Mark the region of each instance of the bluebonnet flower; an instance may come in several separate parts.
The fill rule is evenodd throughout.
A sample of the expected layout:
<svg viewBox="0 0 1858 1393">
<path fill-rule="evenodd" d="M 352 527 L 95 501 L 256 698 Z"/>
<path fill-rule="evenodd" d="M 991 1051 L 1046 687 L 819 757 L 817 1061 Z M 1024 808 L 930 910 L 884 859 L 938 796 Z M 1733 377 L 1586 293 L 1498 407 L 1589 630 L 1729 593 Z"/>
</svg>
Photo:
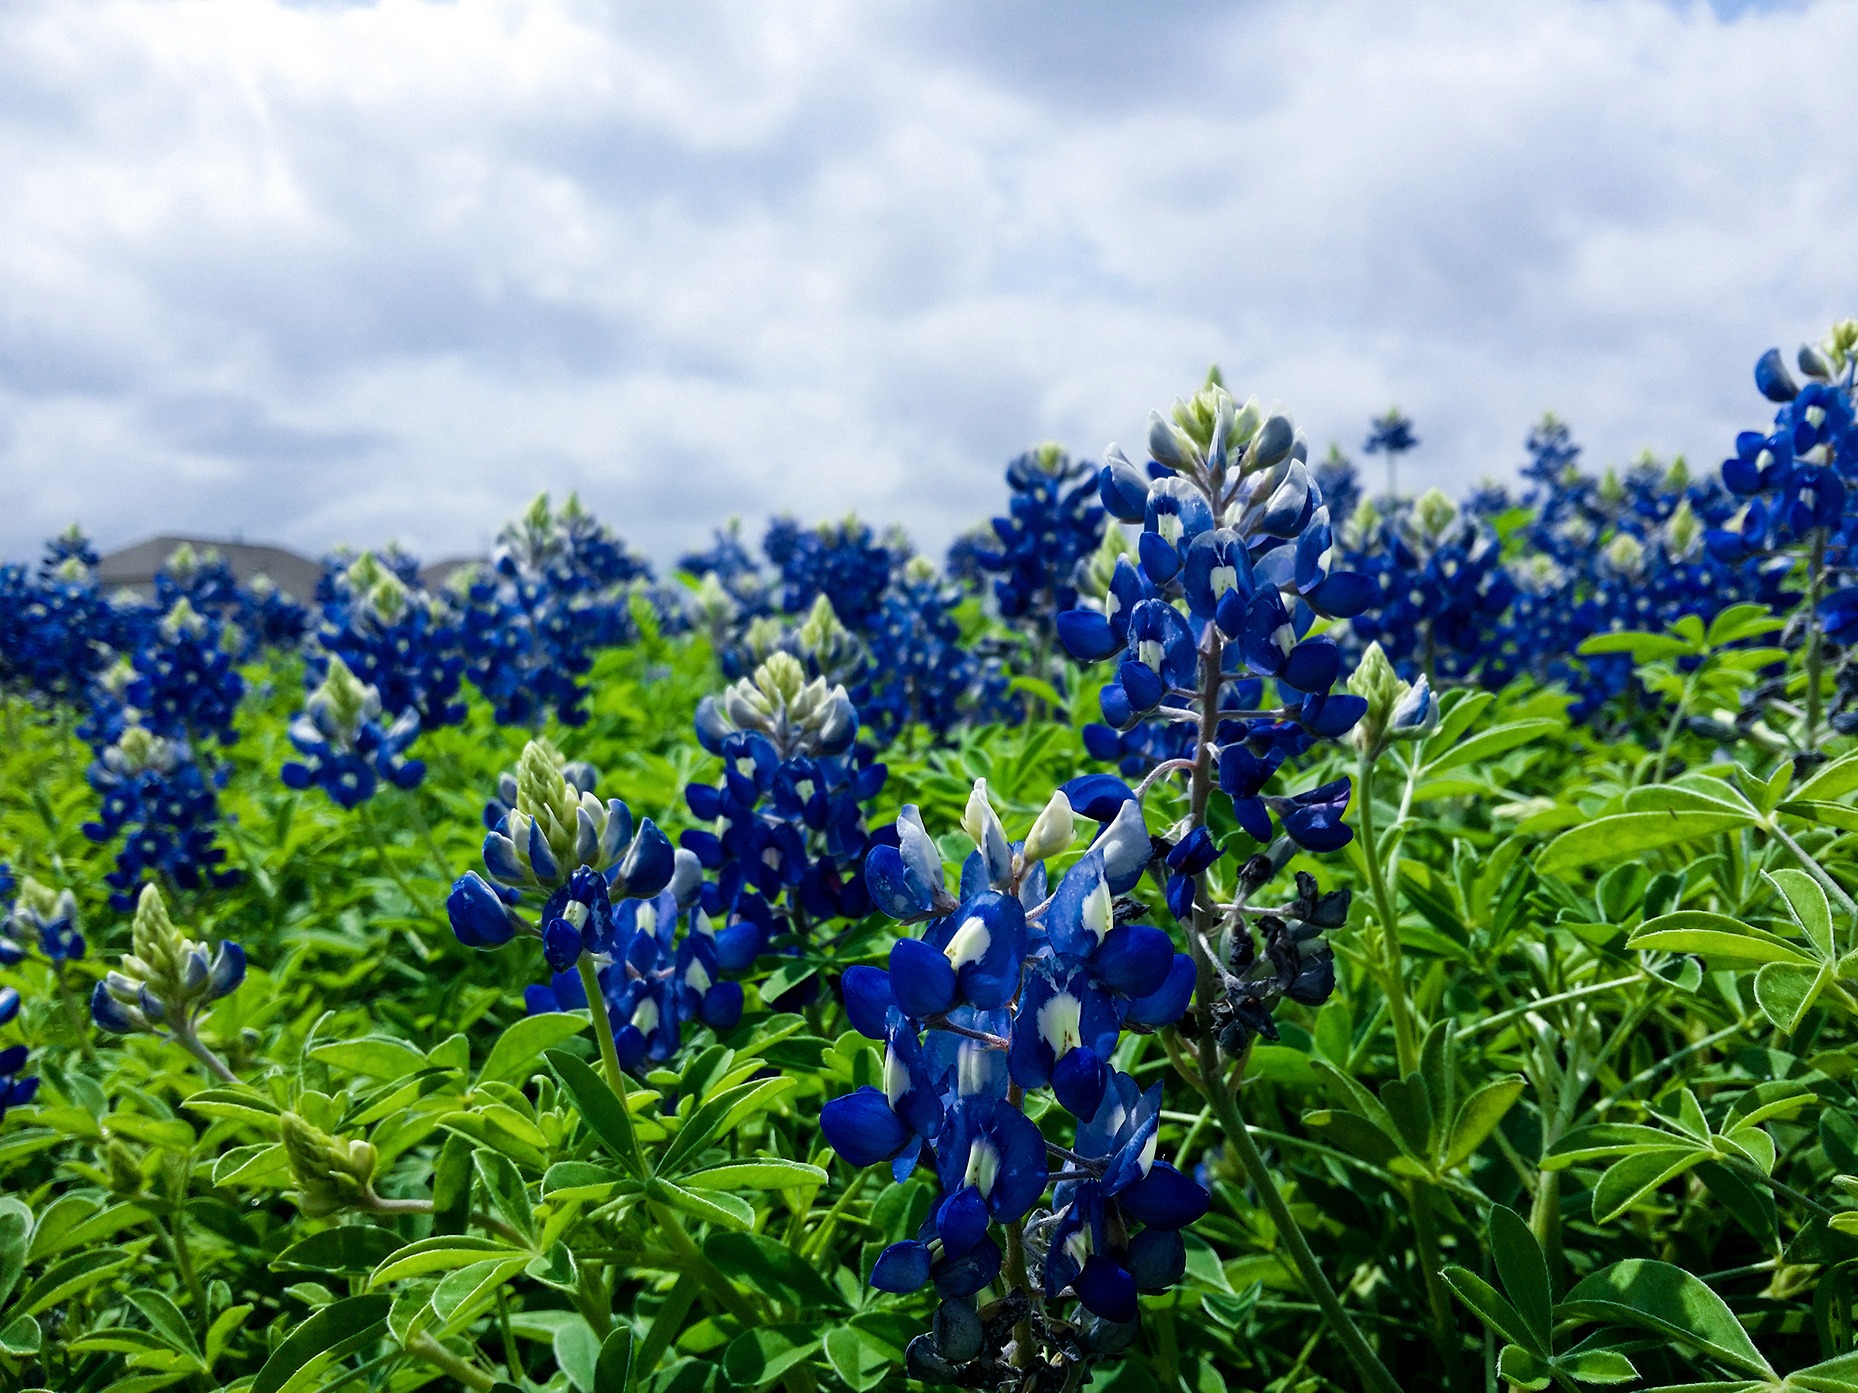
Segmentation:
<svg viewBox="0 0 1858 1393">
<path fill-rule="evenodd" d="M 0 690 L 48 699 L 83 700 L 92 682 L 129 638 L 130 625 L 101 592 L 94 575 L 95 553 L 76 528 L 47 545 L 46 558 L 35 573 L 17 564 L 0 565 Z"/>
<path fill-rule="evenodd" d="M 871 661 L 859 707 L 875 734 L 886 742 L 911 725 L 923 727 L 944 737 L 972 706 L 982 668 L 963 643 L 960 625 L 953 614 L 960 593 L 942 581 L 925 559 L 913 558 L 886 592 L 866 639 Z"/>
<path fill-rule="evenodd" d="M 739 613 L 750 618 L 769 613 L 773 597 L 770 580 L 741 537 L 741 519 L 731 517 L 725 526 L 714 533 L 712 545 L 707 551 L 689 553 L 679 559 L 677 569 L 701 580 L 713 577 L 717 586 Z"/>
<path fill-rule="evenodd" d="M 158 735 L 138 723 L 127 723 L 114 742 L 103 747 L 87 772 L 87 780 L 102 798 L 97 820 L 83 824 L 84 835 L 100 844 L 124 838 L 114 870 L 105 877 L 113 889 L 111 906 L 124 913 L 135 905 L 138 885 L 164 877 L 185 888 L 229 885 L 238 879 L 235 871 L 219 869 L 226 853 L 212 843 L 219 814 L 216 792 L 185 741 Z"/>
<path fill-rule="evenodd" d="M 718 927 L 718 943 L 734 945 L 724 954 L 745 964 L 780 934 L 800 953 L 813 923 L 834 918 L 862 919 L 873 906 L 860 866 L 871 840 L 862 807 L 882 789 L 887 770 L 858 739 L 860 716 L 844 686 L 809 672 L 799 657 L 782 648 L 721 694 L 701 701 L 695 721 L 699 742 L 723 761 L 723 780 L 717 785 L 691 784 L 684 793 L 693 815 L 714 829 L 692 828 L 680 840 L 713 877 L 701 890 L 703 912 Z M 839 630 L 828 606 L 817 605 L 798 646 L 805 653 L 829 655 L 840 647 Z M 799 985 L 802 992 L 816 991 L 817 977 L 809 976 Z"/>
<path fill-rule="evenodd" d="M 1377 594 L 1367 609 L 1347 622 L 1352 639 L 1379 643 L 1401 671 L 1425 673 L 1434 678 L 1467 679 L 1494 656 L 1491 650 L 1506 636 L 1501 622 L 1517 591 L 1494 531 L 1472 512 L 1459 510 L 1441 493 L 1433 489 L 1414 502 L 1393 501 L 1385 514 L 1372 503 L 1363 503 L 1342 533 L 1347 565 L 1374 581 Z"/>
<path fill-rule="evenodd" d="M 713 929 L 700 904 L 701 869 L 693 853 L 675 849 L 648 818 L 634 824 L 624 802 L 594 797 L 592 770 L 570 765 L 544 740 L 527 743 L 514 774 L 504 776 L 490 811 L 502 810 L 485 840 L 484 859 L 489 878 L 470 871 L 455 882 L 447 906 L 453 932 L 467 947 L 495 949 L 520 934 L 539 940 L 551 978 L 525 995 L 530 1012 L 587 1008 L 590 989 L 596 989 L 623 1067 L 667 1058 L 677 1045 L 682 1023 L 695 1019 L 722 1031 L 731 1028 L 742 1012 L 742 989 L 721 975 L 751 964 L 755 952 Z M 534 922 L 516 908 L 527 898 L 542 901 Z M 681 943 L 674 936 L 680 919 L 687 927 Z"/>
<path fill-rule="evenodd" d="M 591 669 L 595 649 L 629 641 L 635 635 L 630 606 L 636 586 L 651 579 L 648 564 L 585 510 L 574 495 L 557 511 L 542 494 L 500 533 L 488 567 L 476 569 L 457 582 L 463 596 L 461 638 L 472 681 L 491 702 L 500 724 L 536 725 L 551 711 L 566 725 L 585 722 L 585 691 L 577 680 Z"/>
<path fill-rule="evenodd" d="M 1147 722 L 1199 727 L 1185 751 L 1158 769 L 1193 762 L 1201 740 L 1244 767 L 1267 778 L 1285 758 L 1346 733 L 1365 709 L 1358 697 L 1331 691 L 1341 672 L 1341 653 L 1333 639 L 1309 634 L 1317 619 L 1360 615 L 1375 591 L 1367 576 L 1331 567 L 1334 535 L 1322 495 L 1304 462 L 1305 450 L 1287 417 L 1239 405 L 1215 382 L 1175 409 L 1173 421 L 1151 416 L 1151 464 L 1145 474 L 1114 449 L 1100 475 L 1100 496 L 1111 515 L 1143 525 L 1135 562 L 1120 556 L 1096 606 L 1060 614 L 1058 636 L 1079 661 L 1118 660 L 1116 676 L 1099 694 L 1104 724 L 1121 733 Z M 1301 813 L 1283 824 L 1294 839 L 1313 824 Z M 1266 680 L 1276 684 L 1279 706 L 1263 706 Z M 1253 818 L 1248 830 L 1268 833 L 1270 818 Z"/>
<path fill-rule="evenodd" d="M 27 875 L 6 920 L 8 936 L 0 941 L 0 965 L 9 965 L 20 960 L 24 953 L 23 943 L 32 942 L 54 967 L 83 958 L 87 950 L 87 944 L 78 922 L 77 902 L 72 890 L 55 891 Z"/>
<path fill-rule="evenodd" d="M 339 556 L 327 561 L 319 592 L 321 612 L 317 628 L 306 648 L 309 675 L 320 682 L 328 657 L 339 657 L 360 682 L 376 689 L 389 722 L 411 709 L 425 731 L 460 722 L 468 709 L 458 695 L 465 664 L 456 617 L 446 601 L 425 591 L 418 583 L 417 562 L 392 550 L 379 556 L 367 552 L 350 562 Z"/>
<path fill-rule="evenodd" d="M 196 744 L 211 737 L 227 745 L 237 740 L 233 722 L 246 687 L 234 664 L 240 639 L 217 616 L 197 610 L 183 595 L 155 623 L 133 655 L 120 690 L 120 704 L 136 712 L 138 722 L 158 734 Z"/>
<path fill-rule="evenodd" d="M 4 1122 L 7 1112 L 13 1108 L 28 1105 L 36 1096 L 39 1085 L 38 1077 L 23 1073 L 28 1061 L 28 1049 L 23 1043 L 0 1048 L 0 1123 Z"/>
<path fill-rule="evenodd" d="M 419 713 L 410 707 L 384 727 L 378 689 L 360 682 L 338 655 L 329 657 L 322 682 L 309 693 L 305 708 L 291 723 L 288 737 L 304 760 L 285 762 L 280 772 L 283 782 L 294 790 L 320 786 L 337 805 L 349 810 L 372 797 L 381 778 L 402 789 L 417 787 L 424 775 L 424 763 L 403 756 L 419 732 Z"/>
<path fill-rule="evenodd" d="M 999 1357 L 973 1320 L 971 1299 L 1002 1272 L 1001 1228 L 1020 1234 L 1032 1279 L 1054 1303 L 1073 1296 L 1090 1316 L 1119 1323 L 1133 1320 L 1136 1287 L 1160 1288 L 1173 1280 L 1168 1241 L 1144 1238 L 1140 1227 L 1177 1229 L 1205 1210 L 1205 1192 L 1178 1194 L 1153 1156 L 1160 1090 L 1145 1095 L 1109 1063 L 1121 1030 L 1165 1024 L 1187 1008 L 1187 991 L 1155 1001 L 1183 963 L 1190 992 L 1193 966 L 1162 931 L 1133 923 L 1115 895 L 1133 885 L 1150 858 L 1149 835 L 1134 796 L 1120 798 L 1097 777 L 1075 782 L 1076 802 L 1103 825 L 1091 849 L 1048 895 L 1045 861 L 1070 847 L 1079 817 L 1069 793 L 1057 791 L 1021 842 L 1012 842 L 978 781 L 962 824 L 974 846 L 952 895 L 937 851 L 913 806 L 899 816 L 897 845 L 873 847 L 865 872 L 883 909 L 906 922 L 926 921 L 921 936 L 899 939 L 886 970 L 863 966 L 846 972 L 841 988 L 853 1028 L 886 1044 L 882 1088 L 867 1086 L 825 1104 L 820 1121 L 829 1144 L 852 1165 L 885 1165 L 901 1181 L 931 1152 L 940 1195 L 918 1235 L 885 1249 L 871 1275 L 873 1286 L 893 1292 L 933 1284 L 943 1301 L 934 1332 L 911 1347 L 912 1373 L 940 1381 L 966 1381 Z M 1068 1131 L 1050 1135 L 1026 1115 L 1023 1091 L 1048 1087 L 1074 1120 Z M 1054 1174 L 1047 1155 L 1064 1157 L 1070 1167 Z M 1046 1111 L 1043 1126 L 1054 1129 L 1064 1114 Z M 1055 1181 L 1052 1208 L 1037 1208 Z"/>
<path fill-rule="evenodd" d="M 894 535 L 880 541 L 869 526 L 852 515 L 842 520 L 804 529 L 790 519 L 777 519 L 771 524 L 762 547 L 779 572 L 782 586 L 781 607 L 791 614 L 807 609 L 821 594 L 829 598 L 841 621 L 855 633 L 863 633 L 876 615 L 893 574 L 908 556 L 908 545 Z"/>
<path fill-rule="evenodd" d="M 1400 457 L 1417 447 L 1420 442 L 1414 433 L 1412 420 L 1402 414 L 1397 406 L 1391 406 L 1386 413 L 1371 423 L 1370 432 L 1363 445 L 1364 452 L 1370 454 L 1385 454 L 1387 462 L 1387 497 L 1391 500 L 1397 496 L 1397 463 Z"/>
<path fill-rule="evenodd" d="M 1087 461 L 1073 461 L 1061 447 L 1048 444 L 1016 457 L 1007 467 L 1006 478 L 1011 494 L 1007 516 L 992 519 L 993 549 L 976 549 L 975 564 L 994 575 L 993 595 L 1001 616 L 1030 625 L 1042 648 L 1049 648 L 1054 614 L 1077 605 L 1075 571 L 1097 547 L 1104 528 L 1104 513 L 1096 504 L 1098 467 Z"/>
<path fill-rule="evenodd" d="M 245 978 L 246 955 L 238 944 L 224 939 L 211 952 L 205 943 L 191 939 L 173 923 L 159 889 L 147 884 L 136 901 L 131 952 L 92 990 L 91 1013 L 97 1027 L 114 1034 L 154 1033 L 179 1043 L 222 1079 L 237 1083 L 236 1076 L 200 1041 L 197 1028 L 201 1014 L 213 1002 L 233 992 Z"/>
</svg>

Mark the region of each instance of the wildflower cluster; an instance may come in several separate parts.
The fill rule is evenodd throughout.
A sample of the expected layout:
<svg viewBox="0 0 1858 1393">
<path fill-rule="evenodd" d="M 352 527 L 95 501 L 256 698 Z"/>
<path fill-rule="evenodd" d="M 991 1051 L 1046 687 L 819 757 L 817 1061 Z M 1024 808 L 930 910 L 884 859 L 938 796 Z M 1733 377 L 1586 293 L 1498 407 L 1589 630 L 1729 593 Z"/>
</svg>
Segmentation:
<svg viewBox="0 0 1858 1393">
<path fill-rule="evenodd" d="M 279 773 L 286 786 L 297 789 L 321 787 L 338 806 L 349 810 L 372 797 L 382 779 L 401 789 L 415 788 L 424 776 L 424 763 L 404 756 L 420 729 L 418 709 L 410 707 L 384 725 L 379 690 L 358 680 L 339 656 L 328 658 L 322 683 L 309 694 L 305 710 L 292 721 L 288 737 L 303 759 L 285 763 Z"/>
<path fill-rule="evenodd" d="M 933 1283 L 943 1302 L 932 1331 L 910 1347 L 910 1373 L 927 1381 L 988 1386 L 1018 1365 L 1055 1373 L 1128 1343 L 1137 1315 L 1137 1293 L 1170 1287 L 1185 1270 L 1182 1228 L 1206 1211 L 1208 1196 L 1194 1181 L 1155 1158 L 1161 1087 L 1144 1090 L 1111 1063 L 1121 1032 L 1161 1027 L 1182 1015 L 1194 988 L 1194 965 L 1160 928 L 1138 923 L 1140 905 L 1117 898 L 1135 887 L 1152 857 L 1149 835 L 1133 796 L 1113 805 L 1086 794 L 1087 813 L 1106 819 L 1090 849 L 1048 892 L 1046 861 L 1071 847 L 1075 813 L 1066 791 L 1057 792 L 1021 842 L 1010 842 L 981 781 L 975 785 L 962 826 L 976 846 L 962 869 L 959 898 L 949 893 L 939 852 L 912 806 L 898 817 L 898 844 L 871 851 L 866 874 L 881 908 L 904 922 L 926 922 L 922 935 L 897 941 L 886 969 L 853 967 L 841 982 L 847 1014 L 862 1035 L 885 1042 L 884 1087 L 867 1086 L 827 1104 L 820 1119 L 828 1142 L 854 1166 L 886 1164 L 899 1182 L 926 1161 L 941 1190 L 919 1235 L 886 1248 L 871 1274 L 874 1287 L 899 1293 Z M 1008 1319 L 977 1310 L 974 1298 L 1009 1265 Z M 1035 1123 L 1025 1109 L 1029 1091 L 1052 1091 L 1070 1123 L 1051 1110 Z"/>
<path fill-rule="evenodd" d="M 581 506 L 574 494 L 556 511 L 542 494 L 500 533 L 488 567 L 477 568 L 461 581 L 460 635 L 471 681 L 491 702 L 499 723 L 534 726 L 550 711 L 569 726 L 585 722 L 585 692 L 578 680 L 590 670 L 593 650 L 628 642 L 632 634 L 630 600 L 635 583 L 650 581 L 650 566 Z"/>
<path fill-rule="evenodd" d="M 247 964 L 241 945 L 224 939 L 210 953 L 206 944 L 194 940 L 172 922 L 161 892 L 153 885 L 145 885 L 136 901 L 131 952 L 92 990 L 91 1014 L 98 1027 L 115 1034 L 150 1033 L 166 1036 L 186 1048 L 222 1078 L 237 1082 L 226 1066 L 198 1039 L 199 1017 L 210 1004 L 234 991 L 244 979 Z"/>
<path fill-rule="evenodd" d="M 1072 459 L 1061 447 L 1047 444 L 1017 457 L 1007 466 L 1006 479 L 1010 492 L 1008 515 L 991 520 L 992 546 L 984 538 L 975 545 L 974 562 L 995 577 L 991 590 L 999 612 L 1005 619 L 1030 623 L 1045 649 L 1049 647 L 1054 616 L 1077 605 L 1076 570 L 1097 547 L 1103 532 L 1104 513 L 1097 503 L 1097 467 L 1088 461 Z"/>
<path fill-rule="evenodd" d="M 621 1065 L 629 1069 L 668 1058 L 680 1044 L 682 1023 L 695 1019 L 720 1030 L 732 1027 L 743 1009 L 742 987 L 721 977 L 754 961 L 756 940 L 715 932 L 699 901 L 701 870 L 693 854 L 676 850 L 648 818 L 635 825 L 627 805 L 614 798 L 602 804 L 592 791 L 597 777 L 586 764 L 570 764 L 545 740 L 527 743 L 515 772 L 505 774 L 485 819 L 494 821 L 483 848 L 489 879 L 470 871 L 455 883 L 447 907 L 458 940 L 473 948 L 498 948 L 520 934 L 539 940 L 551 980 L 527 991 L 531 1013 L 589 1008 Z M 542 900 L 534 922 L 515 908 L 526 899 Z"/>
<path fill-rule="evenodd" d="M 1240 824 L 1261 841 L 1270 840 L 1270 815 L 1260 793 L 1284 759 L 1305 750 L 1313 739 L 1342 736 L 1362 714 L 1359 699 L 1331 691 L 1341 672 L 1341 652 L 1333 639 L 1310 633 L 1318 618 L 1344 619 L 1361 613 L 1373 596 L 1373 582 L 1357 572 L 1330 569 L 1334 537 L 1322 496 L 1305 464 L 1306 450 L 1287 417 L 1239 405 L 1216 383 L 1175 408 L 1173 420 L 1151 417 L 1151 463 L 1146 475 L 1113 450 L 1098 482 L 1105 507 L 1115 518 L 1142 524 L 1136 560 L 1120 556 L 1099 608 L 1071 610 L 1058 616 L 1058 635 L 1079 661 L 1117 660 L 1116 676 L 1099 694 L 1104 723 L 1120 732 L 1144 722 L 1178 722 L 1198 727 L 1195 749 L 1216 744 L 1220 785 L 1245 809 Z M 1334 834 L 1317 828 L 1334 796 L 1325 792 L 1314 805 L 1285 806 L 1286 826 L 1299 840 L 1326 841 Z M 1275 681 L 1280 704 L 1264 707 L 1264 681 Z"/>
<path fill-rule="evenodd" d="M 803 939 L 811 922 L 866 916 L 872 905 L 859 868 L 869 840 L 862 807 L 882 789 L 888 772 L 858 740 L 860 715 L 844 685 L 815 674 L 792 652 L 776 649 L 748 676 L 698 706 L 695 731 L 702 746 L 723 761 L 723 780 L 715 785 L 692 783 L 684 792 L 692 814 L 715 830 L 691 829 L 680 840 L 714 878 L 702 890 L 703 910 L 745 945 L 738 952 L 748 962 L 781 929 Z M 801 650 L 815 656 L 815 671 L 842 640 L 828 607 L 818 606 L 801 633 Z"/>
<path fill-rule="evenodd" d="M 459 650 L 451 608 L 419 584 L 417 563 L 403 553 L 365 553 L 350 562 L 340 556 L 328 562 L 320 589 L 321 611 L 318 626 L 306 649 L 308 664 L 307 682 L 320 683 L 331 659 L 339 658 L 360 683 L 376 691 L 382 710 L 391 721 L 412 710 L 425 730 L 461 722 L 467 708 L 458 693 L 466 662 Z"/>
<path fill-rule="evenodd" d="M 0 692 L 35 694 L 43 699 L 81 700 L 123 639 L 123 621 L 99 588 L 94 571 L 97 557 L 76 527 L 47 544 L 44 558 L 35 570 L 19 564 L 0 565 Z"/>
</svg>

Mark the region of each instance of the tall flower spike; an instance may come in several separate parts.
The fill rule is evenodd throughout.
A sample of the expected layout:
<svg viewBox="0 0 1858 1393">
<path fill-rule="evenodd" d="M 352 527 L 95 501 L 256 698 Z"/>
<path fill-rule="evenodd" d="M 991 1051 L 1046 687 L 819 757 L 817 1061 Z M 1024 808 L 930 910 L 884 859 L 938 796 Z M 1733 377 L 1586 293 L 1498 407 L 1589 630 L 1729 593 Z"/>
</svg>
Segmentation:
<svg viewBox="0 0 1858 1393">
<path fill-rule="evenodd" d="M 122 1034 L 142 1032 L 164 1034 L 187 1049 L 222 1078 L 236 1081 L 230 1070 L 197 1038 L 197 1019 L 209 1004 L 233 992 L 245 978 L 245 956 L 240 945 L 223 939 L 210 955 L 206 944 L 189 938 L 171 919 L 158 888 L 145 886 L 137 905 L 132 932 L 132 951 L 92 990 L 91 1011 L 94 1022 L 108 1032 Z"/>
</svg>

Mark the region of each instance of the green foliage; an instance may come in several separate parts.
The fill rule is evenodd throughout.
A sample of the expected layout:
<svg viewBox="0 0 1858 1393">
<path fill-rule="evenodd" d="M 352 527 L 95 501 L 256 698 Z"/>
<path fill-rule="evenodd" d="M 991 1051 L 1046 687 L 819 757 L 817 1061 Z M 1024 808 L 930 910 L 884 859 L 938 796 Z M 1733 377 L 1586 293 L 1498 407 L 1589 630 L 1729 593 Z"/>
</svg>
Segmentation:
<svg viewBox="0 0 1858 1393">
<path fill-rule="evenodd" d="M 106 908 L 109 856 L 80 833 L 93 802 L 70 712 L 7 707 L 0 841 L 15 868 L 78 894 L 92 952 L 57 972 L 35 955 L 0 974 L 26 1001 L 14 1034 L 31 1046 L 43 1090 L 0 1129 L 0 1383 L 63 1389 L 407 1390 L 428 1387 L 630 1393 L 903 1388 L 903 1349 L 926 1327 L 929 1301 L 870 1289 L 874 1255 L 922 1226 L 934 1187 L 847 1167 L 819 1136 L 823 1101 L 882 1078 L 881 1053 L 849 1027 L 830 987 L 848 964 L 883 961 L 896 930 L 881 919 L 845 926 L 752 977 L 742 1024 L 723 1035 L 692 1028 L 680 1055 L 616 1091 L 601 1069 L 586 1012 L 525 1017 L 521 989 L 544 971 L 529 946 L 473 954 L 446 928 L 445 889 L 477 856 L 483 798 L 530 732 L 500 729 L 475 699 L 467 723 L 423 738 L 427 782 L 348 814 L 276 780 L 300 673 L 280 660 L 252 668 L 238 744 L 223 755 L 234 888 L 170 895 L 176 923 L 246 945 L 249 979 L 205 1014 L 199 1032 L 242 1082 L 212 1078 L 172 1043 L 97 1035 L 81 1010 L 91 985 L 128 945 L 129 923 Z M 1745 608 L 1662 635 L 1607 635 L 1590 650 L 1630 653 L 1672 714 L 1608 745 L 1569 725 L 1557 692 L 1446 692 L 1436 733 L 1362 762 L 1320 754 L 1311 781 L 1351 773 L 1375 823 L 1340 857 L 1292 863 L 1358 893 L 1347 926 L 1331 931 L 1341 982 L 1328 1006 L 1282 1010 L 1280 1039 L 1250 1047 L 1235 1100 L 1292 1220 L 1379 1356 L 1408 1388 L 1858 1388 L 1852 1299 L 1858 1266 L 1858 907 L 1853 904 L 1858 752 L 1808 766 L 1750 739 L 1724 752 L 1677 718 L 1723 707 L 1780 653 L 1754 645 L 1774 622 Z M 1181 1034 L 1128 1035 L 1115 1065 L 1167 1090 L 1159 1154 L 1206 1175 L 1213 1209 L 1189 1234 L 1186 1278 L 1144 1302 L 1141 1344 L 1098 1376 L 1113 1389 L 1362 1386 L 1300 1277 L 1292 1244 L 1240 1159 Z M 549 737 L 605 772 L 601 789 L 675 832 L 691 824 L 681 788 L 715 768 L 687 736 L 697 700 L 721 682 L 703 642 L 648 634 L 636 647 L 599 655 L 588 724 Z M 955 826 L 978 777 L 1012 826 L 1028 825 L 1058 783 L 1090 767 L 1077 729 L 1093 703 L 1088 683 L 1066 695 L 1021 683 L 1053 718 L 895 743 L 876 821 L 914 802 L 930 827 Z M 1158 784 L 1149 801 L 1156 830 L 1186 806 L 1181 790 Z M 1254 849 L 1216 798 L 1209 821 L 1231 851 Z M 798 1012 L 771 1002 L 812 975 L 824 988 Z"/>
</svg>

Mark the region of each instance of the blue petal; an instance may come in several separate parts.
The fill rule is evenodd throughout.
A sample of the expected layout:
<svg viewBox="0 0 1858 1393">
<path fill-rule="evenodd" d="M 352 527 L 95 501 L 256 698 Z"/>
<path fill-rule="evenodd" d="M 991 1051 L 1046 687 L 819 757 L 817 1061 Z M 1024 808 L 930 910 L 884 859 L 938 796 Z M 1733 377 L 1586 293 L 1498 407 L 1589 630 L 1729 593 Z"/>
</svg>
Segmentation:
<svg viewBox="0 0 1858 1393">
<path fill-rule="evenodd" d="M 1149 995 L 1130 1001 L 1127 1018 L 1139 1024 L 1154 1027 L 1170 1024 L 1183 1014 L 1192 998 L 1196 980 L 1196 971 L 1192 959 L 1184 954 L 1177 954 L 1162 986 Z"/>
<path fill-rule="evenodd" d="M 1170 936 L 1162 929 L 1149 925 L 1129 924 L 1113 927 L 1093 957 L 1092 970 L 1105 985 L 1125 996 L 1143 998 L 1160 989 L 1167 980 L 1173 965 L 1174 949 Z"/>
<path fill-rule="evenodd" d="M 930 1281 L 931 1255 L 929 1247 L 922 1242 L 907 1240 L 889 1245 L 879 1256 L 871 1274 L 870 1285 L 879 1290 L 899 1294 L 913 1292 Z"/>
<path fill-rule="evenodd" d="M 890 958 L 890 990 L 903 1014 L 917 1020 L 943 1014 L 956 1003 L 959 989 L 958 974 L 942 952 L 920 939 L 901 939 L 893 946 Z"/>
<path fill-rule="evenodd" d="M 1092 663 L 1110 657 L 1124 646 L 1115 633 L 1108 618 L 1099 612 L 1087 610 L 1072 610 L 1059 613 L 1056 623 L 1059 638 L 1068 652 L 1081 663 Z"/>
<path fill-rule="evenodd" d="M 888 1014 L 895 1004 L 891 989 L 889 974 L 882 969 L 860 965 L 848 968 L 841 978 L 841 995 L 848 1019 L 853 1028 L 868 1039 L 881 1040 L 886 1037 Z"/>
<path fill-rule="evenodd" d="M 849 1164 L 858 1167 L 872 1165 L 888 1160 L 903 1148 L 912 1135 L 891 1108 L 884 1094 L 868 1084 L 848 1095 L 830 1100 L 822 1109 L 819 1122 L 828 1142 Z"/>
<path fill-rule="evenodd" d="M 1144 1224 L 1157 1228 L 1177 1230 L 1197 1220 L 1207 1212 L 1210 1201 L 1207 1191 L 1167 1162 L 1156 1162 L 1144 1178 L 1123 1191 L 1117 1198 L 1126 1214 Z"/>
<path fill-rule="evenodd" d="M 1137 1291 L 1135 1281 L 1129 1272 L 1113 1259 L 1102 1253 L 1093 1253 L 1086 1260 L 1080 1273 L 1073 1283 L 1073 1289 L 1084 1306 L 1094 1314 L 1104 1319 L 1122 1323 L 1135 1319 L 1137 1312 Z"/>
</svg>

